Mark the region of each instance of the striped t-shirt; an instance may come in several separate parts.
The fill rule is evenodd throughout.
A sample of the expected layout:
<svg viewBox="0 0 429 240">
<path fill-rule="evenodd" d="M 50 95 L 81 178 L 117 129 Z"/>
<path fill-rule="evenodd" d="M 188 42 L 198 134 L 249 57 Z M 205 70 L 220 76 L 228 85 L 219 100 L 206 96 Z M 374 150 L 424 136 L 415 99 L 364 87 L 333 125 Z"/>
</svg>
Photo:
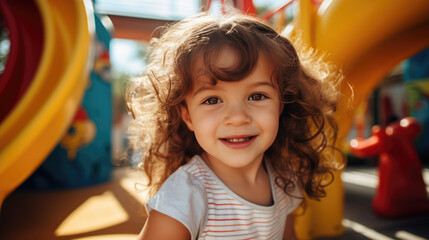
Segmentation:
<svg viewBox="0 0 429 240">
<path fill-rule="evenodd" d="M 147 202 L 146 206 L 149 214 L 152 209 L 156 210 L 178 220 L 190 231 L 192 239 L 216 239 L 282 239 L 287 215 L 293 211 L 300 203 L 302 195 L 297 187 L 291 195 L 297 198 L 285 194 L 274 182 L 274 176 L 267 165 L 273 196 L 273 206 L 263 206 L 252 203 L 242 198 L 230 190 L 211 170 L 205 163 L 200 156 L 195 156 L 189 163 L 181 167 L 167 179 L 156 195 Z"/>
</svg>

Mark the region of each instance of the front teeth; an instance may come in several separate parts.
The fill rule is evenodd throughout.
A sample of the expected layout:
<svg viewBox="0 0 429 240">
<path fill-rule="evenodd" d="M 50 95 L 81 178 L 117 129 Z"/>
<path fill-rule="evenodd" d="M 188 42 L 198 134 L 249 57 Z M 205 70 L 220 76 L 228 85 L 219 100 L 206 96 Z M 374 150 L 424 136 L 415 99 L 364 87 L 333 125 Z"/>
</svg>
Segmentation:
<svg viewBox="0 0 429 240">
<path fill-rule="evenodd" d="M 250 140 L 250 137 L 246 137 L 248 138 L 231 138 L 225 140 L 232 143 L 234 143 L 245 142 Z"/>
</svg>

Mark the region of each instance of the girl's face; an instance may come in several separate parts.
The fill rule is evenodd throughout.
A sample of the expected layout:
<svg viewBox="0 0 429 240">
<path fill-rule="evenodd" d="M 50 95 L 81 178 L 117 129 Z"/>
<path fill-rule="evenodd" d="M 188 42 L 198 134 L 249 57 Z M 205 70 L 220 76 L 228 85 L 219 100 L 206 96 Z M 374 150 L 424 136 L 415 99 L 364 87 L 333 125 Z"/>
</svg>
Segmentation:
<svg viewBox="0 0 429 240">
<path fill-rule="evenodd" d="M 207 154 L 206 160 L 215 169 L 242 169 L 253 166 L 259 166 L 262 160 L 264 152 L 272 145 L 278 132 L 279 118 L 282 108 L 278 90 L 271 80 L 272 70 L 264 54 L 260 54 L 258 62 L 252 73 L 240 81 L 232 82 L 218 81 L 214 86 L 204 74 L 202 61 L 197 61 L 194 68 L 196 72 L 192 90 L 185 99 L 187 108 L 182 107 L 182 118 L 190 130 L 194 131 L 197 141 Z M 216 67 L 227 67 L 234 64 L 235 56 L 233 52 L 224 47 L 215 63 Z"/>
</svg>

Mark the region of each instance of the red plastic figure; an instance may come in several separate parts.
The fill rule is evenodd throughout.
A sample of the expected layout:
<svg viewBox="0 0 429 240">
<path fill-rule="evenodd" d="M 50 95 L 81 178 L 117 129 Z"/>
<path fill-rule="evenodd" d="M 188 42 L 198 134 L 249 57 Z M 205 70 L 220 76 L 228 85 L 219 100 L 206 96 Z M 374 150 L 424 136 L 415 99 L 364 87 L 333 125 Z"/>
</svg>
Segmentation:
<svg viewBox="0 0 429 240">
<path fill-rule="evenodd" d="M 386 128 L 378 126 L 374 126 L 372 130 L 372 136 L 366 140 L 358 139 L 353 139 L 350 144 L 352 153 L 359 157 L 372 157 L 379 156 L 378 170 L 379 174 L 379 183 L 375 197 L 373 200 L 373 209 L 377 214 L 388 217 L 394 217 L 429 211 L 429 200 L 427 196 L 426 188 L 422 174 L 422 166 L 415 148 L 413 144 L 413 140 L 419 133 L 421 129 L 420 124 L 411 117 L 407 117 L 398 122 L 392 123 Z"/>
</svg>

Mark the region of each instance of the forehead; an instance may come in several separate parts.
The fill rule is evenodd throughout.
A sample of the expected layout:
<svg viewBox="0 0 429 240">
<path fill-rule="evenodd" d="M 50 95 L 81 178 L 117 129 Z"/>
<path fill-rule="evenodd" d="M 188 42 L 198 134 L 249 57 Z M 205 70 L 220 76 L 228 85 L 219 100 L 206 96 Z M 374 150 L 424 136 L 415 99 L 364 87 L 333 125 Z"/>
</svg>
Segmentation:
<svg viewBox="0 0 429 240">
<path fill-rule="evenodd" d="M 227 76 L 222 79 L 214 78 L 210 71 L 204 63 L 203 57 L 201 56 L 197 59 L 193 65 L 194 73 L 192 79 L 192 84 L 191 93 L 197 91 L 202 87 L 205 89 L 220 84 L 225 87 L 224 83 L 247 82 L 248 84 L 265 82 L 272 87 L 278 86 L 277 82 L 274 78 L 272 62 L 269 59 L 266 54 L 260 54 L 256 63 L 252 69 L 247 73 L 243 73 L 240 78 L 232 79 L 234 78 L 228 79 Z M 228 49 L 222 49 L 217 56 L 217 58 L 212 60 L 215 69 L 220 69 L 225 71 L 225 75 L 231 74 L 234 75 L 241 74 L 234 72 L 235 66 L 240 59 L 235 52 Z M 232 73 L 227 72 L 232 69 Z"/>
<path fill-rule="evenodd" d="M 222 47 L 217 51 L 203 52 L 197 55 L 192 63 L 193 75 L 193 81 L 202 77 L 206 77 L 210 78 L 211 71 L 215 70 L 224 69 L 230 69 L 234 67 L 237 63 L 239 61 L 237 57 L 238 55 L 229 47 Z"/>
<path fill-rule="evenodd" d="M 244 57 L 239 55 L 236 49 L 228 46 L 224 46 L 210 54 L 201 53 L 195 57 L 192 63 L 192 80 L 193 84 L 201 81 L 205 82 L 209 82 L 214 85 L 219 81 L 224 81 L 228 82 L 239 81 L 243 79 L 248 75 L 255 71 L 256 68 L 260 69 L 265 73 L 271 76 L 273 73 L 273 63 L 265 52 L 261 51 L 260 50 L 253 63 Z"/>
<path fill-rule="evenodd" d="M 232 48 L 228 46 L 224 46 L 226 47 L 222 47 L 213 61 L 214 65 L 218 68 L 224 68 L 226 69 L 231 68 L 237 64 L 237 61 L 239 61 L 238 55 L 233 48 Z"/>
</svg>

